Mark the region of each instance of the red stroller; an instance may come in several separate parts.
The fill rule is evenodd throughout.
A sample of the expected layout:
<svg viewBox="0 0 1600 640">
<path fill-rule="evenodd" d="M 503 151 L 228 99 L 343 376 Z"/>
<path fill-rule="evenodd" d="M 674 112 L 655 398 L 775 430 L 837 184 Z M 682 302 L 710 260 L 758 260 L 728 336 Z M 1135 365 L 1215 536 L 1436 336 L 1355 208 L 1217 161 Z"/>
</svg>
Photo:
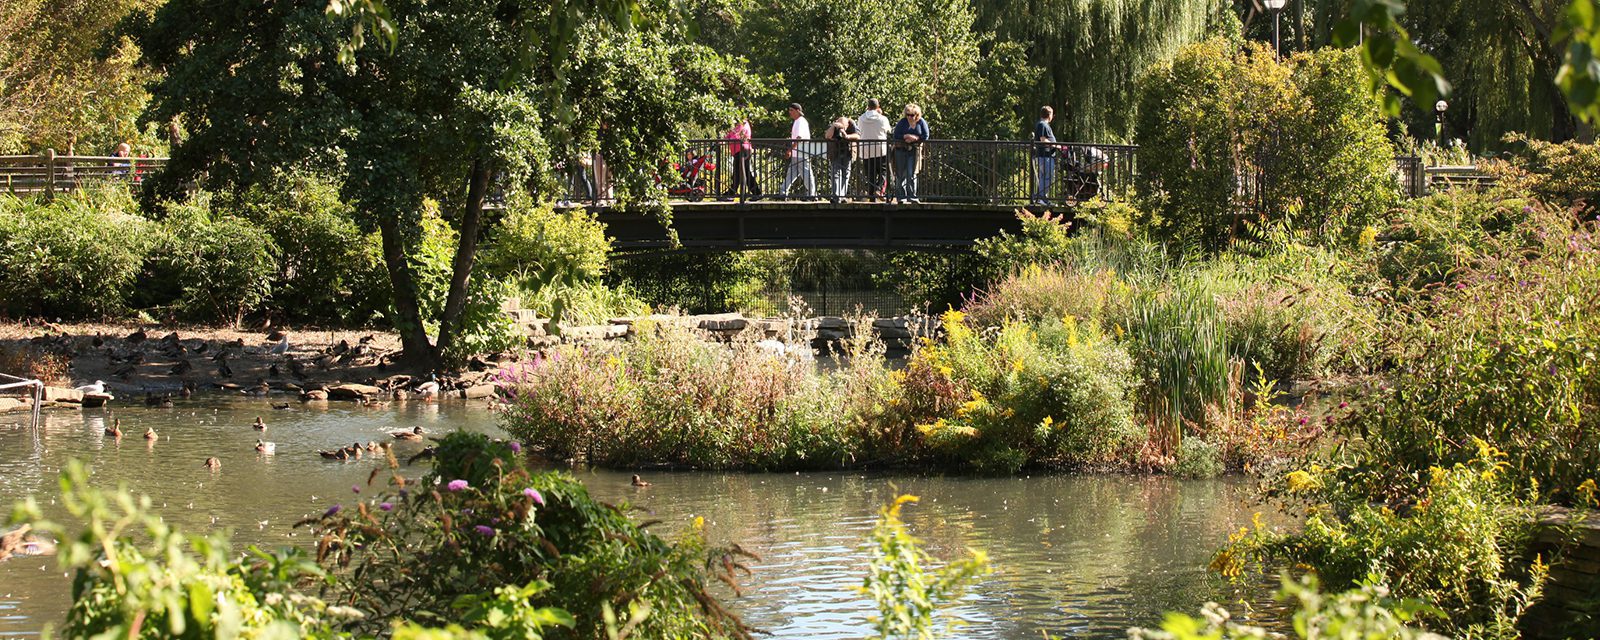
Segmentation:
<svg viewBox="0 0 1600 640">
<path fill-rule="evenodd" d="M 678 173 L 678 181 L 667 188 L 669 196 L 682 198 L 694 202 L 698 202 L 704 199 L 709 189 L 708 174 L 717 168 L 709 154 L 691 152 L 686 153 L 685 161 L 671 163 L 671 169 Z M 663 182 L 659 174 L 657 178 L 658 183 Z"/>
</svg>

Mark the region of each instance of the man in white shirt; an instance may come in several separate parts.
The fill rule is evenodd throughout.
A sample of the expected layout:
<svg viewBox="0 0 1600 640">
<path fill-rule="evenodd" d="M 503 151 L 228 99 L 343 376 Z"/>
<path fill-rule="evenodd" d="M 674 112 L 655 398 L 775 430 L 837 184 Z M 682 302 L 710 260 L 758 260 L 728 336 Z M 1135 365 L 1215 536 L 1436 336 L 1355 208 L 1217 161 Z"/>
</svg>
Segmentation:
<svg viewBox="0 0 1600 640">
<path fill-rule="evenodd" d="M 881 112 L 879 100 L 874 98 L 867 100 L 867 110 L 857 119 L 856 126 L 862 142 L 859 146 L 858 153 L 864 164 L 869 201 L 876 201 L 884 196 L 887 144 L 868 142 L 887 140 L 891 122 Z"/>
<path fill-rule="evenodd" d="M 809 161 L 812 154 L 807 142 L 811 136 L 809 124 L 799 103 L 791 103 L 788 107 L 788 114 L 792 121 L 790 137 L 792 141 L 787 152 L 788 162 L 786 176 L 780 191 L 783 197 L 787 200 L 792 184 L 802 176 L 805 189 L 804 199 L 811 200 L 816 199 L 816 185 Z"/>
</svg>

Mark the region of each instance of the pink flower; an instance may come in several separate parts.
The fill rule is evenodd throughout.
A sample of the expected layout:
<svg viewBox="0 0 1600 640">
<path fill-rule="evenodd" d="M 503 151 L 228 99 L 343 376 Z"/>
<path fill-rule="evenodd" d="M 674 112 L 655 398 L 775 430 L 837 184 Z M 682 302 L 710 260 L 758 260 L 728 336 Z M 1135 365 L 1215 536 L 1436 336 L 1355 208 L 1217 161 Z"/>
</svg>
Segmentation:
<svg viewBox="0 0 1600 640">
<path fill-rule="evenodd" d="M 522 445 L 516 441 L 512 441 L 509 445 L 513 453 L 520 454 L 522 449 Z"/>
<path fill-rule="evenodd" d="M 391 511 L 394 507 L 393 503 L 387 502 L 382 502 L 377 505 L 379 509 L 386 512 Z"/>
<path fill-rule="evenodd" d="M 492 537 L 496 535 L 495 529 L 485 525 L 478 525 L 474 527 L 478 533 L 487 537 Z"/>
<path fill-rule="evenodd" d="M 535 503 L 541 506 L 546 504 L 545 500 L 540 492 L 536 489 L 530 487 L 524 489 L 523 494 L 529 498 Z"/>
<path fill-rule="evenodd" d="M 352 485 L 352 492 L 355 493 L 359 494 L 360 493 L 360 489 L 359 485 Z"/>
<path fill-rule="evenodd" d="M 454 492 L 458 492 L 469 487 L 468 481 L 461 479 L 451 480 L 447 485 L 447 490 Z"/>
</svg>

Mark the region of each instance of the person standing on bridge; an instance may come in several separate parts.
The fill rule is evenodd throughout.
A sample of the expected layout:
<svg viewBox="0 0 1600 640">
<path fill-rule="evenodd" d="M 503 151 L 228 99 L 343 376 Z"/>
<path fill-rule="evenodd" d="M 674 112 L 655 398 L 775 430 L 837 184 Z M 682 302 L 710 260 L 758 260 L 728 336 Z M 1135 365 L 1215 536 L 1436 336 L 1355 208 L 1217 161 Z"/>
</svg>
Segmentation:
<svg viewBox="0 0 1600 640">
<path fill-rule="evenodd" d="M 787 200 L 791 187 L 797 179 L 803 178 L 806 193 L 804 199 L 811 200 L 816 198 L 816 188 L 814 176 L 809 163 L 810 152 L 806 145 L 811 135 L 809 124 L 799 103 L 791 103 L 788 107 L 787 112 L 792 121 L 789 147 L 787 152 L 788 166 L 785 179 L 779 193 Z"/>
<path fill-rule="evenodd" d="M 728 143 L 728 150 L 733 160 L 733 173 L 732 186 L 721 198 L 728 201 L 737 195 L 743 195 L 749 197 L 758 196 L 756 188 L 755 176 L 751 161 L 753 147 L 751 143 L 752 131 L 748 118 L 742 118 L 724 135 Z"/>
<path fill-rule="evenodd" d="M 1051 124 L 1053 117 L 1053 108 L 1045 105 L 1040 111 L 1040 118 L 1034 128 L 1033 139 L 1035 143 L 1033 153 L 1036 172 L 1036 187 L 1030 203 L 1050 207 L 1048 196 L 1055 176 L 1057 159 L 1059 152 Z"/>
<path fill-rule="evenodd" d="M 887 140 L 890 129 L 890 122 L 881 112 L 879 100 L 875 98 L 867 100 L 867 109 L 856 121 L 861 140 L 866 141 L 858 145 L 858 156 L 862 159 L 869 201 L 876 201 L 885 195 L 886 180 L 887 146 L 886 142 L 872 142 Z"/>
<path fill-rule="evenodd" d="M 827 141 L 831 183 L 833 190 L 829 200 L 836 205 L 846 198 L 848 189 L 851 165 L 855 157 L 855 144 L 861 137 L 855 124 L 850 118 L 841 116 L 833 122 L 825 134 Z"/>
<path fill-rule="evenodd" d="M 890 137 L 893 141 L 893 155 L 895 174 L 895 197 L 902 203 L 920 203 L 917 191 L 917 174 L 920 168 L 923 145 L 930 135 L 929 125 L 922 118 L 922 109 L 914 103 L 905 107 L 904 116 L 896 125 Z"/>
</svg>

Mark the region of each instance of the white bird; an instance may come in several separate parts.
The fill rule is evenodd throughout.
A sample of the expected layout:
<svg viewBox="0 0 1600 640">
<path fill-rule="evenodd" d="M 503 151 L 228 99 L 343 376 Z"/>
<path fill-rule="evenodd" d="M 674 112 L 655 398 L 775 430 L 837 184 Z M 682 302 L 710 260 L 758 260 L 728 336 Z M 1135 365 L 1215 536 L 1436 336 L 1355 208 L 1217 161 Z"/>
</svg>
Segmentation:
<svg viewBox="0 0 1600 640">
<path fill-rule="evenodd" d="M 96 380 L 95 383 L 76 387 L 76 390 L 82 392 L 90 394 L 105 394 L 105 383 L 101 380 Z"/>
<path fill-rule="evenodd" d="M 415 396 L 426 397 L 437 394 L 441 388 L 438 382 L 430 380 L 417 385 L 414 389 Z"/>
<path fill-rule="evenodd" d="M 780 358 L 786 355 L 787 348 L 783 343 L 774 339 L 765 339 L 755 343 L 756 347 Z"/>
<path fill-rule="evenodd" d="M 259 439 L 254 449 L 258 452 L 267 455 L 273 455 L 275 452 L 275 443 L 263 441 Z"/>
<path fill-rule="evenodd" d="M 268 353 L 272 355 L 278 355 L 285 354 L 289 349 L 288 335 L 284 335 L 282 339 L 277 344 L 270 348 Z"/>
</svg>

